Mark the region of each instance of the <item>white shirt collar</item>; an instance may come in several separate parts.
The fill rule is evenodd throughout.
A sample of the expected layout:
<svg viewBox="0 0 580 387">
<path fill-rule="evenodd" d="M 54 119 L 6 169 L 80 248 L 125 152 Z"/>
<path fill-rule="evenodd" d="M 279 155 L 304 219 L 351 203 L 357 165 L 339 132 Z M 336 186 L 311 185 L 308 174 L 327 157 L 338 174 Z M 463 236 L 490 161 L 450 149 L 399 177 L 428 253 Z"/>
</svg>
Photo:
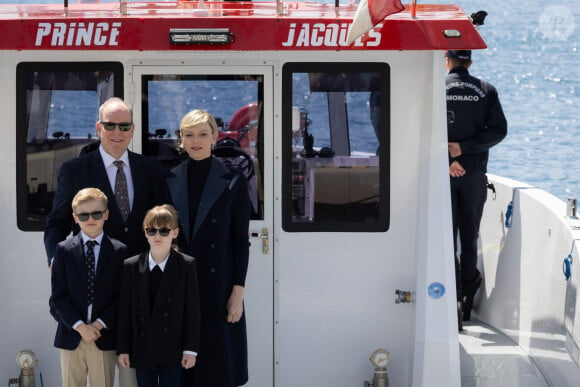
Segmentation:
<svg viewBox="0 0 580 387">
<path fill-rule="evenodd" d="M 102 144 L 99 147 L 99 151 L 104 163 L 105 167 L 107 167 L 112 166 L 114 161 L 118 160 L 122 160 L 125 164 L 126 166 L 130 166 L 129 165 L 128 151 L 126 150 L 119 159 L 116 159 L 109 154 L 103 149 Z"/>
<path fill-rule="evenodd" d="M 97 245 L 101 245 L 102 240 L 104 236 L 104 234 L 102 231 L 97 237 L 93 238 L 92 238 L 88 236 L 83 232 L 81 230 L 81 235 L 83 243 L 84 246 L 88 240 L 94 240 L 99 244 Z"/>
<path fill-rule="evenodd" d="M 169 253 L 162 262 L 158 264 L 154 261 L 151 255 L 151 253 L 149 253 L 148 256 L 149 270 L 151 271 L 156 265 L 160 267 L 161 271 L 164 272 L 166 264 L 168 260 L 169 256 Z"/>
</svg>

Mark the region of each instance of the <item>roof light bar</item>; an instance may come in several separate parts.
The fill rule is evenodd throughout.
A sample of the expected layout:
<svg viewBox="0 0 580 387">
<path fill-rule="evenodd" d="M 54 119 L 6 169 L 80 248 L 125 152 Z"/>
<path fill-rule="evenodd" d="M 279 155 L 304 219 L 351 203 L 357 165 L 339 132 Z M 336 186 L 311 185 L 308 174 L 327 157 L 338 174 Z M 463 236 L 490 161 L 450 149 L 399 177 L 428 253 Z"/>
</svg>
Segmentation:
<svg viewBox="0 0 580 387">
<path fill-rule="evenodd" d="M 194 44 L 228 44 L 234 41 L 234 35 L 230 32 L 228 28 L 204 29 L 194 29 L 170 29 L 170 32 L 169 36 L 171 44 L 183 44 L 187 45 Z"/>
<path fill-rule="evenodd" d="M 445 30 L 443 31 L 443 35 L 448 38 L 459 38 L 461 37 L 461 33 L 459 30 L 453 29 L 448 29 L 450 30 Z"/>
</svg>

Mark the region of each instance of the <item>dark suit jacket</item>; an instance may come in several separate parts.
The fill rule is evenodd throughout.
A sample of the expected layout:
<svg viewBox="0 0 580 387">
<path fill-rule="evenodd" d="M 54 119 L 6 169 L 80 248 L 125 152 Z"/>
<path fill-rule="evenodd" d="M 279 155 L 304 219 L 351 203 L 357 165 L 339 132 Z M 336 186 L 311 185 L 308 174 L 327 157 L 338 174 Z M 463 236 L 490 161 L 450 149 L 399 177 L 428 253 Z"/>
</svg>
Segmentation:
<svg viewBox="0 0 580 387">
<path fill-rule="evenodd" d="M 76 349 L 81 339 L 81 335 L 73 329 L 73 324 L 80 320 L 86 323 L 90 323 L 87 319 L 87 284 L 88 278 L 83 244 L 81 234 L 77 233 L 57 245 L 52 270 L 51 280 L 52 290 L 50 302 L 54 307 L 58 317 L 58 325 L 54 343 L 54 347 L 70 350 Z M 100 248 L 96 270 L 94 297 L 92 308 L 92 322 L 100 318 L 108 328 L 101 330 L 101 337 L 96 341 L 96 345 L 102 350 L 115 350 L 117 314 L 122 265 L 126 253 L 124 244 L 105 235 L 102 240 Z"/>
<path fill-rule="evenodd" d="M 112 238 L 120 240 L 127 245 L 127 256 L 135 255 L 147 249 L 148 245 L 143 233 L 142 224 L 146 212 L 153 206 L 168 203 L 170 199 L 165 182 L 166 172 L 160 164 L 155 161 L 133 152 L 129 152 L 129 161 L 135 193 L 131 212 L 126 225 L 123 221 L 119 209 L 115 201 L 113 190 L 109 182 L 101 155 L 97 150 L 67 161 L 63 164 L 59 173 L 52 211 L 48 214 L 44 235 L 44 241 L 49 265 L 54 254 L 57 243 L 65 239 L 71 231 L 78 232 L 78 226 L 73 222 L 71 205 L 72 199 L 79 190 L 88 187 L 96 187 L 103 191 L 109 199 L 109 217 L 104 226 L 105 233 Z"/>
<path fill-rule="evenodd" d="M 251 206 L 248 193 L 246 178 L 237 170 L 227 167 L 217 160 L 212 160 L 194 224 L 190 224 L 189 212 L 188 180 L 187 161 L 172 169 L 173 176 L 168 178 L 168 186 L 174 205 L 180 214 L 180 244 L 185 252 L 196 257 L 200 294 L 202 319 L 200 352 L 195 367 L 191 370 L 198 385 L 242 385 L 248 380 L 247 367 L 247 352 L 245 314 L 237 324 L 226 323 L 226 304 L 234 285 L 244 286 L 249 256 L 249 244 L 248 231 Z"/>
<path fill-rule="evenodd" d="M 179 365 L 184 350 L 199 352 L 199 340 L 200 316 L 198 287 L 195 260 L 189 256 L 172 251 L 166 264 L 153 306 L 150 300 L 150 273 L 148 265 L 148 252 L 127 259 L 124 264 L 118 326 L 117 354 L 129 353 L 132 368 L 154 368 L 159 365 Z"/>
</svg>

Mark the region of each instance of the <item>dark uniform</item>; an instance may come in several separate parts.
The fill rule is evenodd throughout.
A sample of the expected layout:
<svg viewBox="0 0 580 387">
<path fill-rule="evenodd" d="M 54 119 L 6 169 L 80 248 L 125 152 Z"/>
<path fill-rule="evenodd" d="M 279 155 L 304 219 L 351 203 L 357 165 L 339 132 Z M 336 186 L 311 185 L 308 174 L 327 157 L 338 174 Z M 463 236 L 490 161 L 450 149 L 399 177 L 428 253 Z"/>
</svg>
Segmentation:
<svg viewBox="0 0 580 387">
<path fill-rule="evenodd" d="M 461 255 L 460 264 L 455 254 L 458 301 L 464 300 L 464 319 L 469 320 L 473 297 L 481 281 L 481 277 L 476 267 L 477 259 L 477 241 L 483 209 L 487 194 L 487 180 L 486 175 L 489 149 L 501 141 L 507 135 L 507 123 L 495 88 L 488 83 L 470 75 L 466 67 L 460 66 L 452 69 L 446 77 L 448 128 L 448 141 L 460 143 L 462 155 L 449 161 L 449 165 L 456 160 L 465 170 L 465 175 L 458 177 L 451 177 L 452 210 L 455 251 L 457 253 L 457 235 L 458 231 L 461 244 Z"/>
</svg>

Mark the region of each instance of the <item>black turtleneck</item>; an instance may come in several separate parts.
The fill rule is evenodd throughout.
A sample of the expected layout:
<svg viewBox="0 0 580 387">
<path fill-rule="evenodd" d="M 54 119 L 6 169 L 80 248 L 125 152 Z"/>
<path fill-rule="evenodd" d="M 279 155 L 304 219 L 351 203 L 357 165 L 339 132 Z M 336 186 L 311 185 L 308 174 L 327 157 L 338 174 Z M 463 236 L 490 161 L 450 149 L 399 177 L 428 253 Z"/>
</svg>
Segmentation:
<svg viewBox="0 0 580 387">
<path fill-rule="evenodd" d="M 198 208 L 210 168 L 212 158 L 211 156 L 200 161 L 189 158 L 188 163 L 188 179 L 189 201 L 189 214 L 190 224 L 194 227 Z"/>
</svg>

